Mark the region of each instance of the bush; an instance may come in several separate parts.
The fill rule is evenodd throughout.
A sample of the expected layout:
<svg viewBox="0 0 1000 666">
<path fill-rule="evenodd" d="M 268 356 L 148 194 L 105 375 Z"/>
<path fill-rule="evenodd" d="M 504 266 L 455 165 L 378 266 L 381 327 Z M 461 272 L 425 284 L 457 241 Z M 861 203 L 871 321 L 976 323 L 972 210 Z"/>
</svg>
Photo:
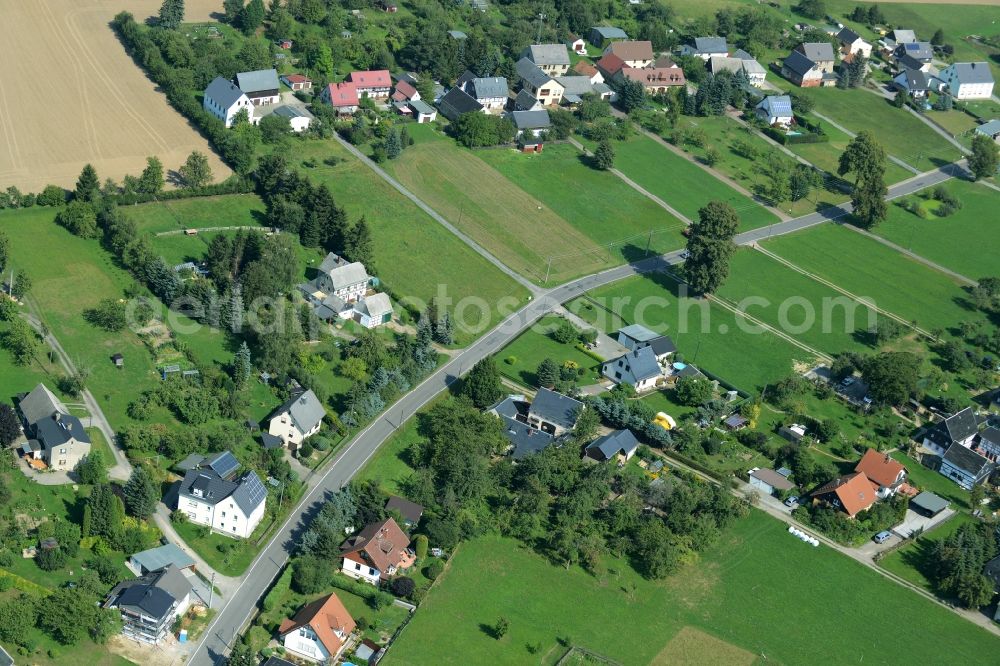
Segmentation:
<svg viewBox="0 0 1000 666">
<path fill-rule="evenodd" d="M 515 365 L 517 362 L 517 357 L 512 355 L 505 358 L 504 362 L 509 365 Z"/>
<path fill-rule="evenodd" d="M 299 448 L 296 456 L 300 459 L 307 459 L 312 456 L 313 450 L 312 445 L 305 441 Z"/>
<path fill-rule="evenodd" d="M 402 576 L 393 579 L 390 586 L 393 593 L 399 597 L 407 597 L 411 596 L 416 587 L 415 583 L 412 578 Z"/>
<path fill-rule="evenodd" d="M 434 580 L 444 571 L 444 563 L 440 560 L 436 559 L 429 563 L 423 570 L 424 576 L 430 580 Z"/>
</svg>

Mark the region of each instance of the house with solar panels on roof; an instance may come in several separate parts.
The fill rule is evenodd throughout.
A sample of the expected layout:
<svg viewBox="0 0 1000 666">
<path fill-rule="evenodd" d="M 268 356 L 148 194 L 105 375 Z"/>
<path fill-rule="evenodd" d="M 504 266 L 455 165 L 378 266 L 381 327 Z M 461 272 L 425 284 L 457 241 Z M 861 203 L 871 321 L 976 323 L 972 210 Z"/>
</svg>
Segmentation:
<svg viewBox="0 0 1000 666">
<path fill-rule="evenodd" d="M 176 509 L 183 512 L 191 522 L 210 527 L 213 531 L 234 537 L 245 538 L 250 536 L 265 515 L 267 490 L 254 470 L 240 472 L 240 464 L 230 451 L 224 451 L 203 459 L 196 467 L 187 471 L 178 488 Z"/>
<path fill-rule="evenodd" d="M 764 122 L 770 127 L 778 127 L 783 129 L 787 129 L 794 123 L 794 117 L 791 97 L 787 95 L 769 95 L 759 102 L 754 108 L 756 116 Z"/>
</svg>

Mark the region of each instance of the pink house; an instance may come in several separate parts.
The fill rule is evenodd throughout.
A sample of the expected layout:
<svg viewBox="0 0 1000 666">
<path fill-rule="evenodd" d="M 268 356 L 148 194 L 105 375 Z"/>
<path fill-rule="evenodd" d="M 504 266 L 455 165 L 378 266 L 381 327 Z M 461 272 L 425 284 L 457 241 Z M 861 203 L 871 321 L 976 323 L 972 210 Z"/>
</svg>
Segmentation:
<svg viewBox="0 0 1000 666">
<path fill-rule="evenodd" d="M 351 114 L 356 111 L 359 105 L 359 93 L 354 83 L 348 82 L 341 83 L 332 83 L 327 85 L 320 94 L 320 100 L 331 105 L 339 114 Z"/>
<path fill-rule="evenodd" d="M 350 73 L 347 80 L 354 85 L 359 97 L 367 97 L 375 99 L 385 99 L 389 97 L 392 86 L 392 80 L 388 70 L 376 70 L 372 71 L 355 71 Z"/>
</svg>

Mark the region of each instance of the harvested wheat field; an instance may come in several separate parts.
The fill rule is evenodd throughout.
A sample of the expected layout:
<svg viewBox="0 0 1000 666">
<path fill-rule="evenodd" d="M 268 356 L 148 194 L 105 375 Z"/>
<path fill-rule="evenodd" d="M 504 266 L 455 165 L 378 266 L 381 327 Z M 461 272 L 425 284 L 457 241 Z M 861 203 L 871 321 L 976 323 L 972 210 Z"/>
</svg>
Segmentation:
<svg viewBox="0 0 1000 666">
<path fill-rule="evenodd" d="M 48 183 L 71 187 L 85 163 L 93 163 L 102 179 L 140 173 L 148 155 L 158 155 L 168 171 L 179 167 L 193 149 L 209 154 L 214 177 L 220 181 L 230 173 L 201 136 L 167 102 L 165 97 L 130 59 L 108 24 L 116 13 L 126 8 L 140 20 L 157 12 L 161 0 L 34 0 L 6 4 L 0 32 L 6 58 L 0 91 L 0 188 L 14 185 L 24 191 L 39 191 Z M 221 0 L 187 0 L 187 21 L 209 20 L 212 12 L 221 11 Z"/>
</svg>

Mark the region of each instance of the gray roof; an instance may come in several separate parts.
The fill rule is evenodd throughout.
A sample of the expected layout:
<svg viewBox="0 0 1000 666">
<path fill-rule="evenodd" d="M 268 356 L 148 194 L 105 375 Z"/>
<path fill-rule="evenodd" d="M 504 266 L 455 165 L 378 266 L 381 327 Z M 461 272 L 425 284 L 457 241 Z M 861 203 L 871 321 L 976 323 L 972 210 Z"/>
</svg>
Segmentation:
<svg viewBox="0 0 1000 666">
<path fill-rule="evenodd" d="M 454 120 L 464 113 L 481 111 L 483 107 L 476 99 L 457 86 L 449 90 L 437 103 L 439 109 L 444 116 L 450 120 Z"/>
<path fill-rule="evenodd" d="M 455 30 L 449 30 L 448 33 L 453 39 L 459 40 L 463 40 L 467 39 L 467 34 L 461 31 Z"/>
<path fill-rule="evenodd" d="M 434 114 L 435 110 L 432 106 L 421 100 L 409 100 L 407 103 L 413 111 L 419 114 Z"/>
<path fill-rule="evenodd" d="M 110 607 L 125 608 L 162 620 L 174 607 L 179 602 L 192 591 L 192 587 L 183 574 L 172 564 L 164 568 L 118 584 L 111 592 L 107 605 Z"/>
<path fill-rule="evenodd" d="M 989 426 L 980 433 L 980 439 L 1000 447 L 1000 428 L 993 426 Z"/>
<path fill-rule="evenodd" d="M 754 56 L 748 52 L 742 49 L 736 49 L 734 53 L 733 52 L 733 57 L 743 60 L 756 60 Z"/>
<path fill-rule="evenodd" d="M 239 468 L 240 464 L 233 454 L 228 450 L 217 453 L 203 461 L 202 466 L 207 467 L 223 478 L 231 478 Z"/>
<path fill-rule="evenodd" d="M 952 70 L 960 83 L 964 84 L 989 83 L 994 81 L 989 65 L 985 62 L 971 62 L 969 63 L 955 63 L 949 66 L 946 70 Z"/>
<path fill-rule="evenodd" d="M 347 265 L 348 262 L 334 253 L 331 252 L 326 255 L 317 270 L 322 273 L 327 273 L 339 267 Z"/>
<path fill-rule="evenodd" d="M 538 65 L 569 65 L 570 61 L 567 49 L 564 44 L 537 44 L 527 47 L 523 53 L 533 62 Z"/>
<path fill-rule="evenodd" d="M 655 356 L 659 357 L 668 354 L 678 351 L 677 348 L 671 337 L 663 335 L 655 338 L 649 342 L 649 346 L 653 351 Z"/>
<path fill-rule="evenodd" d="M 196 453 L 192 453 L 174 466 L 178 470 L 185 472 L 198 468 L 205 460 L 205 456 Z"/>
<path fill-rule="evenodd" d="M 297 395 L 294 395 L 276 409 L 271 418 L 276 417 L 287 412 L 296 428 L 303 433 L 307 432 L 320 423 L 326 414 L 325 408 L 311 389 Z"/>
<path fill-rule="evenodd" d="M 251 71 L 252 72 L 241 72 L 236 75 L 236 83 L 240 89 L 250 97 L 253 93 L 275 91 L 279 89 L 279 83 L 276 69 L 272 69 Z"/>
<path fill-rule="evenodd" d="M 629 430 L 617 430 L 611 433 L 605 435 L 595 440 L 585 448 L 588 454 L 591 458 L 601 458 L 604 460 L 609 460 L 620 453 L 627 456 L 638 447 L 638 442 L 633 433 Z"/>
<path fill-rule="evenodd" d="M 271 114 L 272 114 L 291 119 L 296 118 L 312 118 L 312 115 L 304 109 L 300 107 L 283 104 L 273 107 Z"/>
<path fill-rule="evenodd" d="M 928 491 L 923 491 L 910 500 L 910 504 L 918 506 L 932 513 L 937 513 L 943 510 L 949 506 L 949 502 L 935 494 Z"/>
<path fill-rule="evenodd" d="M 185 553 L 175 544 L 169 543 L 164 545 L 137 553 L 130 556 L 131 561 L 137 565 L 142 572 L 156 571 L 171 564 L 181 570 L 195 565 L 195 560 Z"/>
<path fill-rule="evenodd" d="M 220 477 L 210 470 L 193 469 L 186 472 L 184 479 L 180 482 L 179 496 L 190 498 L 205 503 L 213 505 L 217 504 L 231 495 L 236 488 L 238 484 Z"/>
<path fill-rule="evenodd" d="M 49 417 L 56 413 L 69 414 L 68 410 L 58 398 L 43 384 L 39 384 L 29 393 L 20 399 L 18 406 L 25 421 L 29 426 L 33 425 L 44 418 Z"/>
<path fill-rule="evenodd" d="M 778 490 L 789 490 L 795 487 L 786 477 L 771 469 L 767 468 L 761 468 L 750 473 L 750 476 L 756 478 Z"/>
<path fill-rule="evenodd" d="M 370 278 L 363 264 L 359 262 L 354 262 L 339 266 L 327 272 L 335 290 L 345 288 L 362 283 L 368 282 Z"/>
<path fill-rule="evenodd" d="M 639 324 L 633 324 L 622 328 L 618 332 L 620 341 L 622 335 L 637 342 L 648 342 L 660 336 L 653 331 Z"/>
<path fill-rule="evenodd" d="M 244 475 L 240 481 L 238 487 L 232 492 L 232 498 L 239 508 L 248 516 L 265 501 L 268 492 L 255 472 L 251 470 Z"/>
<path fill-rule="evenodd" d="M 793 50 L 783 62 L 783 65 L 791 71 L 801 76 L 805 75 L 816 66 L 816 63 L 800 52 Z"/>
<path fill-rule="evenodd" d="M 887 34 L 892 35 L 891 39 L 898 43 L 916 42 L 916 37 L 915 32 L 912 30 L 896 29 Z"/>
<path fill-rule="evenodd" d="M 853 44 L 857 40 L 862 38 L 858 34 L 849 28 L 844 27 L 836 35 L 837 39 L 843 44 Z"/>
<path fill-rule="evenodd" d="M 521 58 L 516 64 L 516 70 L 520 80 L 533 87 L 538 88 L 547 84 L 552 81 L 551 77 L 540 69 L 537 65 L 527 58 Z M 480 97 L 491 97 L 496 95 L 483 95 Z M 506 95 L 506 87 L 504 93 Z"/>
<path fill-rule="evenodd" d="M 713 74 L 723 71 L 727 71 L 735 74 L 743 70 L 744 66 L 744 61 L 740 58 L 721 56 L 712 56 L 709 61 L 709 67 Z"/>
<path fill-rule="evenodd" d="M 271 434 L 267 432 L 261 432 L 260 435 L 262 446 L 266 449 L 274 449 L 283 447 L 284 443 L 280 437 Z"/>
<path fill-rule="evenodd" d="M 815 62 L 828 61 L 832 61 L 835 59 L 832 45 L 828 42 L 813 42 L 811 43 L 802 43 L 796 49 L 803 53 L 808 59 Z"/>
<path fill-rule="evenodd" d="M 791 97 L 786 95 L 772 95 L 766 97 L 756 105 L 755 109 L 761 109 L 765 111 L 769 117 L 791 117 L 793 114 Z"/>
<path fill-rule="evenodd" d="M 217 104 L 223 108 L 227 109 L 235 104 L 244 95 L 243 91 L 229 80 L 222 77 L 216 77 L 208 86 L 204 93 L 205 97 L 212 99 Z"/>
<path fill-rule="evenodd" d="M 502 77 L 479 77 L 472 80 L 471 85 L 477 99 L 504 98 L 508 96 L 508 84 L 506 78 Z"/>
<path fill-rule="evenodd" d="M 546 421 L 568 429 L 574 427 L 579 411 L 584 407 L 582 402 L 542 387 L 536 394 L 529 409 L 529 413 L 537 415 Z"/>
<path fill-rule="evenodd" d="M 572 76 L 566 76 L 556 77 L 554 80 L 564 87 L 564 96 L 571 95 L 581 96 L 588 93 L 594 92 L 595 88 L 589 77 L 574 75 Z"/>
<path fill-rule="evenodd" d="M 616 371 L 623 376 L 619 381 L 633 385 L 637 383 L 660 375 L 661 371 L 654 352 L 650 347 L 643 347 L 627 353 L 615 359 L 610 360 L 605 363 L 607 370 L 604 375 L 613 378 Z M 624 361 L 622 368 L 617 365 L 619 361 Z"/>
<path fill-rule="evenodd" d="M 385 506 L 385 510 L 393 510 L 397 512 L 407 521 L 415 524 L 418 523 L 425 507 L 402 497 L 396 496 L 391 496 L 388 500 Z"/>
<path fill-rule="evenodd" d="M 928 42 L 907 42 L 899 46 L 896 51 L 897 58 L 906 55 L 916 60 L 921 61 L 930 61 L 933 57 L 933 46 Z"/>
<path fill-rule="evenodd" d="M 949 446 L 954 442 L 963 441 L 977 433 L 978 423 L 972 408 L 968 407 L 952 415 L 938 423 L 927 432 L 927 438 L 936 444 L 945 447 Z"/>
<path fill-rule="evenodd" d="M 542 450 L 553 441 L 552 435 L 531 427 L 527 424 L 513 418 L 502 416 L 504 434 L 513 446 L 512 458 L 519 459 Z"/>
<path fill-rule="evenodd" d="M 525 400 L 523 395 L 510 395 L 505 398 L 491 407 L 489 411 L 501 417 L 505 416 L 511 418 L 526 417 L 529 407 L 529 403 Z"/>
<path fill-rule="evenodd" d="M 517 111 L 527 111 L 535 109 L 541 103 L 526 89 L 521 89 L 514 98 L 514 109 Z"/>
<path fill-rule="evenodd" d="M 595 32 L 600 35 L 602 39 L 628 39 L 628 35 L 620 28 L 608 26 L 591 27 L 591 33 Z"/>
<path fill-rule="evenodd" d="M 942 458 L 942 460 L 974 477 L 978 478 L 991 464 L 989 460 L 971 449 L 961 445 L 951 445 Z"/>
<path fill-rule="evenodd" d="M 518 130 L 531 130 L 544 129 L 551 126 L 549 115 L 547 110 L 522 111 L 516 111 L 511 114 L 514 124 Z"/>
<path fill-rule="evenodd" d="M 388 295 L 380 292 L 363 298 L 357 303 L 356 307 L 373 318 L 377 319 L 393 312 L 391 301 Z"/>
<path fill-rule="evenodd" d="M 57 414 L 42 419 L 36 423 L 34 427 L 35 435 L 45 449 L 52 449 L 73 439 L 89 445 L 91 441 L 78 417 L 70 415 Z"/>
<path fill-rule="evenodd" d="M 728 47 L 725 37 L 695 37 L 694 42 L 695 47 L 694 51 L 698 53 L 728 53 Z"/>
<path fill-rule="evenodd" d="M 907 92 L 926 91 L 933 89 L 932 82 L 933 77 L 929 74 L 918 69 L 904 68 L 893 80 L 901 87 L 903 87 Z"/>
</svg>

